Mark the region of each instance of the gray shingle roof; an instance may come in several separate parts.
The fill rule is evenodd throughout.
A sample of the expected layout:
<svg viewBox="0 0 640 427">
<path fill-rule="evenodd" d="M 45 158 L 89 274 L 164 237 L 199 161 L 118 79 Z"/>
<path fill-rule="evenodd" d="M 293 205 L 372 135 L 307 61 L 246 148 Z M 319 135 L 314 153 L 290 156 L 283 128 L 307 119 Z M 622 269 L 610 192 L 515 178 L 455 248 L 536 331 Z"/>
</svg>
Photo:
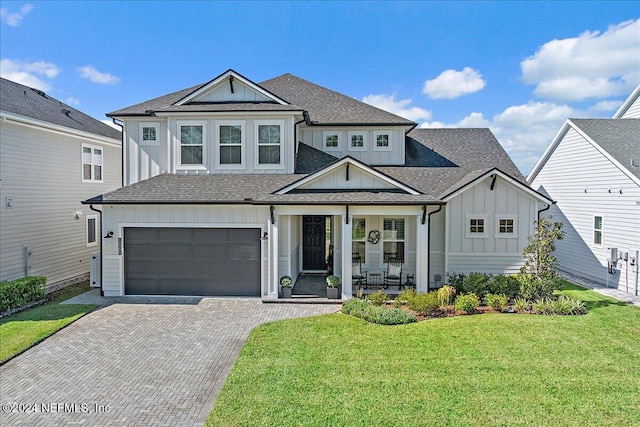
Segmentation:
<svg viewBox="0 0 640 427">
<path fill-rule="evenodd" d="M 309 114 L 310 119 L 313 124 L 331 125 L 340 124 L 365 124 L 374 125 L 389 124 L 415 126 L 415 122 L 380 109 L 337 92 L 315 84 L 288 73 L 260 83 L 261 86 L 280 97 L 296 105 L 303 107 Z"/>
<path fill-rule="evenodd" d="M 0 78 L 0 110 L 61 126 L 102 136 L 121 140 L 121 132 L 78 110 L 58 100 L 47 95 L 43 92 L 6 79 Z"/>
<path fill-rule="evenodd" d="M 625 119 L 569 119 L 573 123 L 584 132 L 596 143 L 606 151 L 636 177 L 640 178 L 640 167 L 631 167 L 632 158 L 636 164 L 640 164 L 640 119 L 630 118 Z"/>
<path fill-rule="evenodd" d="M 306 109 L 313 124 L 332 124 L 395 125 L 416 126 L 414 122 L 372 106 L 347 96 L 315 84 L 290 74 L 285 74 L 258 84 L 264 89 L 289 103 L 289 105 L 282 105 L 274 102 L 218 103 L 188 103 L 180 106 L 174 104 L 209 83 L 203 83 L 106 114 L 110 117 L 148 115 L 149 111 L 162 112 L 213 112 L 236 111 L 285 111 L 300 112 Z"/>
<path fill-rule="evenodd" d="M 336 157 L 328 153 L 322 151 L 303 143 L 299 143 L 298 148 L 298 152 L 296 158 L 295 172 L 301 174 L 309 174 L 321 169 L 338 160 Z"/>
</svg>

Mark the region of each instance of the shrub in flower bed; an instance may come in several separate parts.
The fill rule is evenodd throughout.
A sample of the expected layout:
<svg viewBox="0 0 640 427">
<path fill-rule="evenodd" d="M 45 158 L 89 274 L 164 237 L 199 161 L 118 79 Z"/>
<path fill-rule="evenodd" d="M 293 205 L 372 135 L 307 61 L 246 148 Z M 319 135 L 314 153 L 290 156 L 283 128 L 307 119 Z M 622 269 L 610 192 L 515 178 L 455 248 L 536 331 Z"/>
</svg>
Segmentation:
<svg viewBox="0 0 640 427">
<path fill-rule="evenodd" d="M 448 285 L 444 285 L 439 289 L 437 291 L 437 296 L 441 307 L 449 306 L 449 305 L 453 304 L 454 298 L 455 300 L 456 291 L 454 287 Z"/>
<path fill-rule="evenodd" d="M 22 307 L 32 302 L 42 300 L 45 296 L 45 291 L 46 277 L 40 276 L 30 276 L 18 279 L 0 283 L 0 313 Z"/>
<path fill-rule="evenodd" d="M 454 304 L 454 308 L 457 310 L 461 310 L 468 314 L 471 314 L 475 312 L 476 308 L 480 305 L 480 301 L 478 297 L 473 293 L 469 293 L 467 294 L 461 294 L 456 297 Z"/>
<path fill-rule="evenodd" d="M 490 293 L 485 295 L 484 300 L 484 304 L 492 308 L 497 311 L 503 312 L 507 310 L 508 304 L 508 300 L 507 295 L 503 294 L 492 294 Z"/>
<path fill-rule="evenodd" d="M 407 302 L 407 307 L 422 316 L 427 316 L 435 314 L 440 308 L 440 303 L 436 290 L 428 293 L 421 292 L 417 293 L 411 298 Z"/>
<path fill-rule="evenodd" d="M 387 308 L 373 305 L 369 300 L 355 299 L 350 299 L 344 303 L 341 312 L 361 318 L 369 322 L 378 324 L 391 325 L 411 323 L 417 321 L 416 317 L 411 313 L 405 311 L 398 308 Z"/>
<path fill-rule="evenodd" d="M 388 299 L 388 295 L 384 293 L 380 290 L 379 290 L 374 293 L 371 294 L 366 297 L 371 303 L 372 304 L 376 306 L 380 306 L 385 305 Z"/>
</svg>

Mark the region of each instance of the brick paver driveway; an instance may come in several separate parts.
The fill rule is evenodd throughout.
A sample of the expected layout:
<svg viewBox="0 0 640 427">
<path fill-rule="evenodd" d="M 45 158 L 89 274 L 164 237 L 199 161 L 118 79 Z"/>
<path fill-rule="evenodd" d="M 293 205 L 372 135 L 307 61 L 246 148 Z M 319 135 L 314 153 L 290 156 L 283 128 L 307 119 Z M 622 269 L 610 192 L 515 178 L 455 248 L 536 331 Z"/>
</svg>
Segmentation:
<svg viewBox="0 0 640 427">
<path fill-rule="evenodd" d="M 0 400 L 3 406 L 0 415 L 0 425 L 112 425 L 151 426 L 202 425 L 206 418 L 223 383 L 251 329 L 266 321 L 335 312 L 340 308 L 336 305 L 266 304 L 255 298 L 203 298 L 196 304 L 115 304 L 93 312 L 9 362 L 0 368 Z"/>
</svg>

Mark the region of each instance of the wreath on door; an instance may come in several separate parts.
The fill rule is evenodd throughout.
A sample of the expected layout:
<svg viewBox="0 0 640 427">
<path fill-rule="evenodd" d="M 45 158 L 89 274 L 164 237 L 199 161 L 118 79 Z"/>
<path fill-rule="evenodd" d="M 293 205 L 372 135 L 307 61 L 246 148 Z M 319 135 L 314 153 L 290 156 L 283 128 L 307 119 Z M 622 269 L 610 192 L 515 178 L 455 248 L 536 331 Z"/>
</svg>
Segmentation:
<svg viewBox="0 0 640 427">
<path fill-rule="evenodd" d="M 380 240 L 380 232 L 376 230 L 372 230 L 374 231 L 370 231 L 368 235 L 368 242 L 369 242 L 373 244 L 377 244 Z"/>
</svg>

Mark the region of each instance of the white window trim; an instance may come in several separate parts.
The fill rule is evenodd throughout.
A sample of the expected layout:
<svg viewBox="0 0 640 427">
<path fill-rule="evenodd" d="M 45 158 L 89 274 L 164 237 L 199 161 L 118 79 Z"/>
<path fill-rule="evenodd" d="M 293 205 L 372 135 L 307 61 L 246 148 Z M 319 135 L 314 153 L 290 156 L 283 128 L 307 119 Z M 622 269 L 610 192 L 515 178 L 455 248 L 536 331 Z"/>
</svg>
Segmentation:
<svg viewBox="0 0 640 427">
<path fill-rule="evenodd" d="M 323 151 L 342 151 L 341 147 L 342 143 L 341 132 L 337 131 L 323 131 L 323 137 L 322 141 Z M 327 137 L 332 135 L 337 135 L 338 140 L 338 144 L 337 147 L 327 147 L 326 142 Z"/>
<path fill-rule="evenodd" d="M 246 169 L 246 120 L 222 120 L 216 121 L 215 130 L 215 150 L 216 168 L 221 169 L 225 169 L 242 170 Z M 241 149 L 241 164 L 220 164 L 220 126 L 241 126 L 241 141 L 240 145 Z"/>
<path fill-rule="evenodd" d="M 255 148 L 254 152 L 255 156 L 255 163 L 254 167 L 257 169 L 282 169 L 284 166 L 284 159 L 285 155 L 284 150 L 284 120 L 254 120 L 254 132 Z M 259 149 L 261 145 L 268 146 L 272 145 L 274 146 L 277 144 L 259 144 L 259 134 L 258 130 L 260 125 L 280 125 L 280 163 L 276 164 L 263 164 L 259 163 Z"/>
<path fill-rule="evenodd" d="M 591 228 L 591 246 L 597 248 L 604 248 L 604 232 L 605 220 L 603 214 L 593 214 L 592 216 L 591 225 L 590 230 Z M 601 244 L 595 243 L 595 231 L 597 231 L 595 227 L 595 218 L 600 216 L 601 220 L 601 227 L 599 230 L 601 234 Z"/>
<path fill-rule="evenodd" d="M 365 265 L 369 258 L 367 250 L 368 249 L 367 244 L 369 222 L 366 217 L 362 216 L 358 216 L 360 217 L 353 217 L 351 221 L 355 222 L 355 220 L 364 220 L 365 224 L 365 232 L 364 237 L 360 240 L 354 240 L 352 235 L 352 246 L 351 250 L 353 254 L 353 242 L 359 242 L 364 243 L 365 253 L 365 258 L 362 264 Z"/>
<path fill-rule="evenodd" d="M 348 147 L 348 151 L 367 151 L 367 132 L 363 131 L 349 131 L 348 134 L 347 141 Z M 354 135 L 362 135 L 363 139 L 363 146 L 361 147 L 354 147 L 350 144 L 352 144 L 352 136 L 356 136 Z"/>
<path fill-rule="evenodd" d="M 141 146 L 157 146 L 161 144 L 159 140 L 160 136 L 160 122 L 139 122 L 139 139 L 138 144 Z M 151 127 L 155 128 L 156 132 L 156 137 L 155 141 L 144 141 L 143 136 L 143 129 L 146 127 Z"/>
<path fill-rule="evenodd" d="M 100 238 L 100 234 L 98 231 L 98 222 L 97 215 L 85 215 L 85 239 L 86 247 L 92 247 L 98 245 L 98 239 Z M 94 242 L 89 242 L 89 229 L 88 225 L 90 220 L 95 220 L 94 235 Z"/>
<path fill-rule="evenodd" d="M 104 183 L 105 163 L 105 151 L 104 147 L 87 144 L 83 143 L 81 146 L 81 174 L 82 182 L 91 183 Z M 84 148 L 91 148 L 91 179 L 85 179 L 84 176 L 84 164 L 85 166 L 84 157 Z M 101 179 L 98 180 L 94 179 L 95 175 L 95 171 L 94 166 L 97 165 L 93 163 L 93 158 L 95 149 L 101 150 Z"/>
<path fill-rule="evenodd" d="M 386 264 L 384 258 L 384 246 L 385 242 L 387 243 L 400 242 L 404 243 L 403 263 L 407 264 L 408 252 L 408 241 L 407 237 L 408 227 L 408 221 L 407 217 L 403 216 L 383 216 L 380 225 L 380 266 L 385 268 Z M 384 234 L 384 224 L 385 220 L 400 220 L 400 219 L 404 221 L 404 239 L 385 239 Z"/>
<path fill-rule="evenodd" d="M 207 120 L 181 120 L 176 122 L 176 152 L 175 156 L 176 162 L 176 170 L 207 170 L 207 155 L 208 151 L 207 146 L 208 139 L 207 126 Z M 181 126 L 203 126 L 203 144 L 202 165 L 183 165 L 181 162 Z"/>
<path fill-rule="evenodd" d="M 517 215 L 503 214 L 495 214 L 495 238 L 517 238 L 518 236 L 517 229 L 518 231 Z M 500 233 L 500 220 L 513 220 L 513 233 Z M 486 231 L 486 224 L 485 229 Z"/>
<path fill-rule="evenodd" d="M 465 225 L 465 238 L 488 238 L 488 226 L 489 228 L 488 219 L 488 215 L 484 214 L 466 214 Z M 484 219 L 484 233 L 470 233 L 470 223 L 471 219 Z"/>
<path fill-rule="evenodd" d="M 390 131 L 373 131 L 373 135 L 372 146 L 373 151 L 392 151 L 393 141 L 393 133 Z M 377 137 L 381 135 L 387 135 L 388 137 L 388 147 L 378 147 L 377 144 Z"/>
</svg>

